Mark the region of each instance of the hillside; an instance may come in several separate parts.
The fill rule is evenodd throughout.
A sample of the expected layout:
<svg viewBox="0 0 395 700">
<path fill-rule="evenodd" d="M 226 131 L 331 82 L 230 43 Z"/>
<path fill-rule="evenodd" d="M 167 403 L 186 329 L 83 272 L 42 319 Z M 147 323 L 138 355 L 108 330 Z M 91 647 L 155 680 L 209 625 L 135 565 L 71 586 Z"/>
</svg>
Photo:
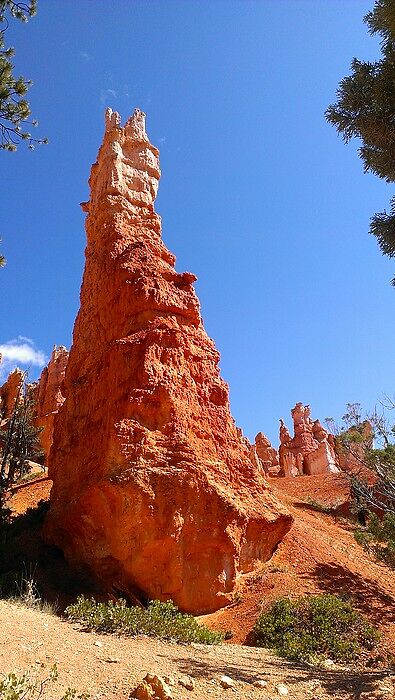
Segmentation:
<svg viewBox="0 0 395 700">
<path fill-rule="evenodd" d="M 305 478 L 272 479 L 270 483 L 276 495 L 287 507 L 295 518 L 294 525 L 279 546 L 273 557 L 262 569 L 261 573 L 251 575 L 246 581 L 240 593 L 241 600 L 233 609 L 227 608 L 204 618 L 207 623 L 222 629 L 233 629 L 235 641 L 244 642 L 259 612 L 262 600 L 273 600 L 282 595 L 326 592 L 350 596 L 357 608 L 382 629 L 391 648 L 395 652 L 395 573 L 382 564 L 372 561 L 355 541 L 353 535 L 353 527 L 347 519 L 316 511 L 307 501 L 311 500 L 324 505 L 337 507 L 341 511 L 347 510 L 348 489 L 346 479 L 341 475 L 324 475 Z"/>
<path fill-rule="evenodd" d="M 265 698 L 274 695 L 276 682 L 285 683 L 294 698 L 367 698 L 361 692 L 376 691 L 383 672 L 351 671 L 335 667 L 330 670 L 300 667 L 277 658 L 264 650 L 246 646 L 262 603 L 286 594 L 297 594 L 327 591 L 351 597 L 356 606 L 383 631 L 386 647 L 395 651 L 395 573 L 384 566 L 368 560 L 354 540 L 351 523 L 343 517 L 318 512 L 307 500 L 336 507 L 341 511 L 347 508 L 347 481 L 340 475 L 326 475 L 306 478 L 272 479 L 271 484 L 278 498 L 289 508 L 295 519 L 294 525 L 273 556 L 259 571 L 246 577 L 236 595 L 234 604 L 200 619 L 213 628 L 232 631 L 233 635 L 229 643 L 217 647 L 181 646 L 150 639 L 123 639 L 87 633 L 55 617 L 2 602 L 0 606 L 1 671 L 21 671 L 39 662 L 59 664 L 61 683 L 78 685 L 78 689 L 96 693 L 93 697 L 113 699 L 127 698 L 129 690 L 148 672 L 177 677 L 187 673 L 195 678 L 196 687 L 192 694 L 175 685 L 174 698 L 185 699 L 187 693 L 196 698 L 220 698 L 227 692 L 239 698 Z M 17 515 L 49 495 L 50 481 L 44 477 L 18 487 L 9 502 Z M 39 565 L 38 575 L 43 582 L 48 575 L 48 590 L 53 590 L 54 573 L 49 559 L 44 574 Z M 235 691 L 223 691 L 218 680 L 223 673 L 235 679 Z M 67 570 L 66 580 L 75 597 L 81 583 Z M 268 680 L 266 689 L 257 689 L 252 684 L 258 679 Z"/>
</svg>

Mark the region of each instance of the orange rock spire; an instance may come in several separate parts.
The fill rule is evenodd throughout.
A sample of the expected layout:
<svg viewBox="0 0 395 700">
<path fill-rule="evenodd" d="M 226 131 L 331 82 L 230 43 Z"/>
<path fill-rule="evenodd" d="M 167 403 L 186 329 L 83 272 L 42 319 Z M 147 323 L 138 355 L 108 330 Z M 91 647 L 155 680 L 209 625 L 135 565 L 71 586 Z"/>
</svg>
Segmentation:
<svg viewBox="0 0 395 700">
<path fill-rule="evenodd" d="M 291 411 L 294 425 L 294 435 L 293 439 L 281 418 L 280 421 L 280 436 L 279 459 L 281 469 L 279 475 L 284 476 L 312 475 L 339 472 L 338 461 L 334 445 L 334 438 L 324 429 L 319 420 L 312 421 L 310 414 L 310 406 L 305 406 L 299 401 Z"/>
<path fill-rule="evenodd" d="M 109 587 L 148 598 L 173 599 L 180 608 L 197 614 L 214 610 L 229 602 L 238 576 L 252 569 L 256 560 L 265 561 L 291 525 L 291 518 L 273 497 L 258 466 L 254 466 L 230 414 L 227 386 L 218 373 L 219 354 L 204 329 L 191 273 L 174 270 L 175 259 L 161 240 L 161 222 L 153 207 L 160 175 L 158 150 L 150 144 L 145 131 L 145 115 L 138 109 L 122 128 L 119 115 L 107 109 L 105 137 L 90 177 L 91 201 L 82 205 L 87 214 L 87 248 L 81 298 L 65 379 L 66 399 L 56 418 L 53 444 L 50 456 L 50 476 L 54 482 L 45 536 L 61 548 L 73 563 L 88 566 Z"/>
<path fill-rule="evenodd" d="M 22 390 L 25 376 L 24 372 L 20 369 L 16 368 L 9 374 L 5 383 L 0 388 L 0 420 L 8 420 L 14 412 L 15 406 L 18 399 L 22 400 L 23 396 Z"/>
<path fill-rule="evenodd" d="M 58 411 L 64 400 L 62 392 L 62 388 L 68 357 L 68 350 L 63 346 L 58 346 L 54 345 L 51 357 L 47 367 L 43 369 L 38 383 L 36 395 L 36 417 L 35 422 L 37 426 L 44 428 L 40 434 L 40 441 L 47 461 L 52 442 L 54 420 Z"/>
</svg>

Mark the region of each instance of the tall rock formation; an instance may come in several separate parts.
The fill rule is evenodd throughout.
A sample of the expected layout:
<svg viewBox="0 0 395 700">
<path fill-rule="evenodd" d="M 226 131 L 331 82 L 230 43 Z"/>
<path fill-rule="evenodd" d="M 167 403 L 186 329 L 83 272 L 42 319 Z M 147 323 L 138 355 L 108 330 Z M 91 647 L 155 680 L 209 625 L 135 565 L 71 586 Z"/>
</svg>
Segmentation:
<svg viewBox="0 0 395 700">
<path fill-rule="evenodd" d="M 17 400 L 22 400 L 23 396 L 22 391 L 24 380 L 24 372 L 18 368 L 16 368 L 9 374 L 5 383 L 0 388 L 0 420 L 7 421 L 11 416 L 14 410 Z"/>
<path fill-rule="evenodd" d="M 64 400 L 62 389 L 69 353 L 65 347 L 55 345 L 52 352 L 48 366 L 44 368 L 41 374 L 35 396 L 35 414 L 36 412 L 35 424 L 43 429 L 40 435 L 41 446 L 47 461 L 52 443 L 54 421 L 58 411 Z"/>
<path fill-rule="evenodd" d="M 333 437 L 324 429 L 319 420 L 312 421 L 310 415 L 310 407 L 298 402 L 291 411 L 294 427 L 294 437 L 292 438 L 283 421 L 280 419 L 280 439 L 279 458 L 281 470 L 279 475 L 284 476 L 310 475 L 330 473 L 335 473 L 339 471 L 337 464 L 338 460 L 335 452 Z"/>
<path fill-rule="evenodd" d="M 271 476 L 276 476 L 280 470 L 278 451 L 274 448 L 272 446 L 269 439 L 260 431 L 255 438 L 255 447 L 257 455 L 263 467 L 265 473 Z"/>
<path fill-rule="evenodd" d="M 87 565 L 106 584 L 122 591 L 164 600 L 171 598 L 181 609 L 200 614 L 217 609 L 229 601 L 238 575 L 252 569 L 256 560 L 265 561 L 290 527 L 292 519 L 272 495 L 259 469 L 253 466 L 229 412 L 228 389 L 218 373 L 219 354 L 204 329 L 193 284 L 197 277 L 190 273 L 175 272 L 175 259 L 161 240 L 161 220 L 153 209 L 160 175 L 157 149 L 150 144 L 145 131 L 145 115 L 137 109 L 122 129 L 118 113 L 107 110 L 104 140 L 90 178 L 91 197 L 82 207 L 87 213 L 87 248 L 81 298 L 65 380 L 66 399 L 55 421 L 54 440 L 50 455 L 50 476 L 54 481 L 46 530 L 47 539 L 60 547 L 74 564 Z"/>
</svg>

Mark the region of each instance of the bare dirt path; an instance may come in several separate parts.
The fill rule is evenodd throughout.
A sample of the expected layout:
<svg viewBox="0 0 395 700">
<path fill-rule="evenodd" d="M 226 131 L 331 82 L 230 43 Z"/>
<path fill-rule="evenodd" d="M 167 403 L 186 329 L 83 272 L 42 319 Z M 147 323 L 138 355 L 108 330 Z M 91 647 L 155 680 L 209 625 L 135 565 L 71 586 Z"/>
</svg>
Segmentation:
<svg viewBox="0 0 395 700">
<path fill-rule="evenodd" d="M 126 700 L 130 692 L 147 672 L 173 677 L 176 682 L 173 688 L 173 700 L 204 700 L 228 697 L 249 700 L 261 700 L 280 697 L 275 686 L 280 682 L 288 687 L 290 697 L 296 700 L 337 698 L 347 700 L 367 697 L 366 693 L 389 700 L 394 697 L 392 681 L 384 672 L 372 673 L 356 673 L 340 668 L 325 670 L 287 663 L 261 649 L 228 645 L 209 647 L 201 645 L 180 645 L 147 638 L 130 639 L 84 632 L 78 627 L 49 614 L 0 601 L 0 673 L 25 671 L 30 668 L 40 669 L 41 662 L 48 668 L 56 661 L 59 672 L 58 692 L 51 691 L 47 698 L 52 700 L 60 695 L 60 690 L 70 686 L 90 693 L 93 698 L 109 700 Z M 185 690 L 177 682 L 185 673 L 195 679 L 195 690 Z M 224 690 L 218 683 L 224 673 L 235 680 L 235 688 Z M 267 687 L 262 690 L 253 686 L 257 679 L 267 680 Z"/>
</svg>

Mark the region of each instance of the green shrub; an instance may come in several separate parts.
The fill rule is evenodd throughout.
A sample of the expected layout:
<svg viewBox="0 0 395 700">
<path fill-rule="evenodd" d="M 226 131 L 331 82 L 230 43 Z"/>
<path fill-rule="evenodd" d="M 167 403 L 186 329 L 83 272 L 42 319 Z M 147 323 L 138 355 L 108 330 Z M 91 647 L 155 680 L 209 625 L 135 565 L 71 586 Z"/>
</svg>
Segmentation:
<svg viewBox="0 0 395 700">
<path fill-rule="evenodd" d="M 210 631 L 206 626 L 198 624 L 193 616 L 181 613 L 172 602 L 151 601 L 147 608 L 133 607 L 128 607 L 125 601 L 121 600 L 116 602 L 100 602 L 80 596 L 75 604 L 68 606 L 65 611 L 69 619 L 85 624 L 88 629 L 102 632 L 117 633 L 129 636 L 135 636 L 140 634 L 174 640 L 186 643 L 197 642 L 205 644 L 211 644 L 220 643 L 223 639 L 223 634 Z"/>
<path fill-rule="evenodd" d="M 48 676 L 44 678 L 40 678 L 36 672 L 27 672 L 19 676 L 12 672 L 5 675 L 0 679 L 0 696 L 1 700 L 38 700 L 44 696 L 49 689 L 49 685 L 57 683 L 58 675 L 56 664 L 50 670 Z M 90 696 L 86 693 L 78 694 L 76 690 L 69 687 L 58 700 L 88 700 Z M 52 691 L 50 697 L 55 700 Z"/>
<path fill-rule="evenodd" d="M 282 598 L 272 603 L 269 609 L 261 614 L 256 623 L 254 630 L 257 645 L 274 649 L 282 656 L 292 660 L 309 661 L 313 659 L 326 656 L 338 661 L 349 661 L 357 657 L 363 648 L 372 649 L 379 640 L 379 632 L 352 608 L 351 604 L 329 594 L 314 596 L 304 596 L 294 599 Z"/>
<path fill-rule="evenodd" d="M 368 523 L 365 529 L 358 530 L 354 533 L 356 541 L 367 551 L 390 567 L 395 569 L 395 513 L 386 513 L 380 518 L 375 514 L 370 512 L 368 515 Z"/>
<path fill-rule="evenodd" d="M 310 507 L 312 509 L 318 512 L 329 514 L 335 514 L 337 510 L 341 504 L 341 501 L 337 501 L 331 504 L 326 504 L 320 501 L 315 500 L 309 497 L 306 502 Z"/>
</svg>

